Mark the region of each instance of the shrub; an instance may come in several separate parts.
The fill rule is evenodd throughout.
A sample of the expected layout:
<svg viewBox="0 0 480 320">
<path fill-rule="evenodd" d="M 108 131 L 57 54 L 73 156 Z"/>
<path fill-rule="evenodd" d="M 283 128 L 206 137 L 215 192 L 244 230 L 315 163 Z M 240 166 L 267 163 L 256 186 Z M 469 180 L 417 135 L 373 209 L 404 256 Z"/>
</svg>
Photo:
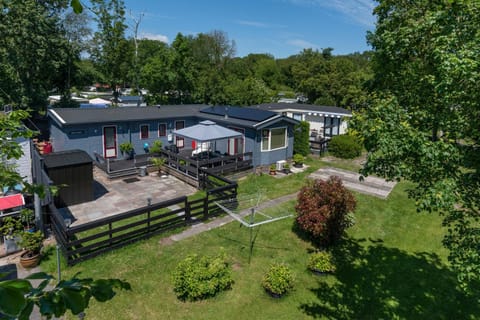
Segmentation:
<svg viewBox="0 0 480 320">
<path fill-rule="evenodd" d="M 153 153 L 160 153 L 162 146 L 162 141 L 160 140 L 155 140 L 150 148 L 150 152 Z"/>
<path fill-rule="evenodd" d="M 305 157 L 303 155 L 296 153 L 298 154 L 294 154 L 293 159 L 294 163 L 297 165 L 303 165 L 304 160 L 305 162 Z"/>
<path fill-rule="evenodd" d="M 333 272 L 336 270 L 336 266 L 335 266 L 333 257 L 331 253 L 327 251 L 318 251 L 313 253 L 312 253 L 309 258 L 307 266 L 309 270 L 324 273 Z"/>
<path fill-rule="evenodd" d="M 128 153 L 132 152 L 134 148 L 132 143 L 130 142 L 124 142 L 119 145 L 120 152 L 121 151 L 123 153 Z"/>
<path fill-rule="evenodd" d="M 266 291 L 272 294 L 278 295 L 282 295 L 288 292 L 293 288 L 294 278 L 292 271 L 285 265 L 281 264 L 275 264 L 270 267 L 269 271 L 265 274 L 262 281 L 262 285 Z"/>
<path fill-rule="evenodd" d="M 297 214 L 295 222 L 298 229 L 306 234 L 315 244 L 326 247 L 337 241 L 343 234 L 345 229 L 350 226 L 352 220 L 347 213 L 355 211 L 356 202 L 354 197 L 351 192 L 346 189 L 338 177 L 332 176 L 327 181 L 317 180 L 310 182 L 300 190 L 295 208 Z"/>
<path fill-rule="evenodd" d="M 179 263 L 176 268 L 173 275 L 174 289 L 179 299 L 192 301 L 211 297 L 224 290 L 230 289 L 233 283 L 231 268 L 226 260 L 225 256 L 223 254 L 214 257 L 191 255 Z"/>
<path fill-rule="evenodd" d="M 301 121 L 295 128 L 294 133 L 294 141 L 293 148 L 294 148 L 293 152 L 296 154 L 300 154 L 304 156 L 307 156 L 310 152 L 309 131 L 310 126 L 309 122 L 305 121 Z"/>
<path fill-rule="evenodd" d="M 349 135 L 339 135 L 333 137 L 330 141 L 328 145 L 328 150 L 336 157 L 345 159 L 349 159 L 357 157 L 361 155 L 362 150 L 362 146 L 356 137 Z"/>
</svg>

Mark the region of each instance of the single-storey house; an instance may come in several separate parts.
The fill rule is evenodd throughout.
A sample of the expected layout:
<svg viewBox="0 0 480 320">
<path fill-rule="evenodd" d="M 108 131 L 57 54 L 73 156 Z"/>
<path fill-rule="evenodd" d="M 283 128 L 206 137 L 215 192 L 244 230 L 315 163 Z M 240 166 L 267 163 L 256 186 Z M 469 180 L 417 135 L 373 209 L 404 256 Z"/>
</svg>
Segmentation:
<svg viewBox="0 0 480 320">
<path fill-rule="evenodd" d="M 331 106 L 323 106 L 307 104 L 293 103 L 267 103 L 254 106 L 259 109 L 271 111 L 285 115 L 296 120 L 309 122 L 310 126 L 310 136 L 317 136 L 320 138 L 329 138 L 336 135 L 345 134 L 348 127 L 348 119 L 352 117 L 351 111 L 343 108 Z"/>
<path fill-rule="evenodd" d="M 180 150 L 193 147 L 196 143 L 188 138 L 175 136 L 174 131 L 195 125 L 205 120 L 209 120 L 219 125 L 240 132 L 242 136 L 215 142 L 215 150 L 223 154 L 235 154 L 252 152 L 252 164 L 255 166 L 271 164 L 292 157 L 294 128 L 298 121 L 290 117 L 270 111 L 256 108 L 248 108 L 224 106 L 190 105 L 167 105 L 141 108 L 132 107 L 97 109 L 63 108 L 49 109 L 48 114 L 50 122 L 50 137 L 53 147 L 53 151 L 60 151 L 76 149 L 84 150 L 93 158 L 95 153 L 99 154 L 106 158 L 116 158 L 120 157 L 119 145 L 124 142 L 131 142 L 137 155 L 147 152 L 146 146 L 152 145 L 154 141 L 161 139 L 163 146 L 175 145 Z"/>
</svg>

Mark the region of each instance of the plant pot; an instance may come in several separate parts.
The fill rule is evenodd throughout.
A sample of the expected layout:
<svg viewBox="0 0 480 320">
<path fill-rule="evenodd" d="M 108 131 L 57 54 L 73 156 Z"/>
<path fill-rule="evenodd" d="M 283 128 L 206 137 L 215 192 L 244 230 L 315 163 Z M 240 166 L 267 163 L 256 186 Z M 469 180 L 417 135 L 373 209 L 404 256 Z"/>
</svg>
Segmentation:
<svg viewBox="0 0 480 320">
<path fill-rule="evenodd" d="M 20 257 L 20 263 L 22 267 L 28 269 L 28 268 L 32 268 L 37 266 L 40 260 L 41 255 L 39 254 L 41 253 L 33 253 L 30 251 L 25 251 Z"/>
<path fill-rule="evenodd" d="M 18 243 L 21 239 L 20 237 L 16 236 L 12 238 L 10 238 L 4 237 L 4 242 L 5 250 L 6 254 L 8 254 L 20 251 L 21 249 L 21 248 L 18 244 Z"/>
<path fill-rule="evenodd" d="M 279 299 L 284 295 L 282 294 L 274 293 L 268 290 L 265 290 L 272 298 Z"/>
<path fill-rule="evenodd" d="M 283 169 L 284 174 L 288 174 L 287 175 L 291 173 L 291 170 L 289 169 Z"/>
<path fill-rule="evenodd" d="M 269 173 L 271 175 L 276 175 L 276 171 L 274 170 L 270 170 Z"/>
<path fill-rule="evenodd" d="M 36 226 L 32 225 L 31 227 L 30 225 L 30 228 L 25 227 L 24 230 L 25 232 L 29 232 L 32 233 L 36 231 Z"/>
<path fill-rule="evenodd" d="M 324 276 L 328 275 L 328 272 L 317 270 L 311 270 L 312 272 L 313 273 L 318 276 Z"/>
<path fill-rule="evenodd" d="M 302 168 L 303 167 L 303 163 L 295 163 L 294 166 L 296 168 Z"/>
</svg>

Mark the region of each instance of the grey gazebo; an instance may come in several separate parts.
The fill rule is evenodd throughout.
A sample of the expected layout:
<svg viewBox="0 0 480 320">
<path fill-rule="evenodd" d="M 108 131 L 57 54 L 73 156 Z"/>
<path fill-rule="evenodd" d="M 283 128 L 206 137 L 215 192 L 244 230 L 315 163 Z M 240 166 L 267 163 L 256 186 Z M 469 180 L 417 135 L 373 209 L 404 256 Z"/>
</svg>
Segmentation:
<svg viewBox="0 0 480 320">
<path fill-rule="evenodd" d="M 193 155 L 199 152 L 208 151 L 210 150 L 203 150 L 205 145 L 207 145 L 211 142 L 215 142 L 218 140 L 241 137 L 243 136 L 243 134 L 234 130 L 221 126 L 212 121 L 208 120 L 203 120 L 199 124 L 173 131 L 173 134 L 177 136 L 187 138 L 195 141 L 199 143 L 198 149 L 192 151 L 192 156 Z"/>
</svg>

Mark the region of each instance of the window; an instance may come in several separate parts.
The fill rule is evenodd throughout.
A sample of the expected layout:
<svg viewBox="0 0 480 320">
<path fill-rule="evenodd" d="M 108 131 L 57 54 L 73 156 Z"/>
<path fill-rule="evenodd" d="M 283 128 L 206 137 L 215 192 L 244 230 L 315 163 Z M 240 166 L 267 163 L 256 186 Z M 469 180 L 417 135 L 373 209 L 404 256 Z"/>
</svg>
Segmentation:
<svg viewBox="0 0 480 320">
<path fill-rule="evenodd" d="M 293 119 L 300 121 L 302 121 L 302 114 L 300 113 L 294 113 L 293 114 L 292 113 Z"/>
<path fill-rule="evenodd" d="M 176 146 L 179 148 L 183 148 L 184 146 L 184 138 L 178 137 L 176 137 Z M 175 121 L 175 126 L 176 130 L 183 129 L 185 126 L 185 121 L 181 120 L 183 121 Z"/>
<path fill-rule="evenodd" d="M 287 146 L 287 137 L 286 132 L 287 134 L 286 128 L 277 128 L 273 129 L 266 129 L 262 130 L 262 139 L 261 150 L 266 151 L 284 148 Z"/>
<path fill-rule="evenodd" d="M 160 125 L 159 123 L 158 132 L 158 136 L 161 137 L 165 137 L 167 134 L 167 125 L 165 123 L 161 123 Z"/>
<path fill-rule="evenodd" d="M 147 125 L 140 125 L 140 139 L 148 139 L 149 137 L 149 126 Z"/>
</svg>

